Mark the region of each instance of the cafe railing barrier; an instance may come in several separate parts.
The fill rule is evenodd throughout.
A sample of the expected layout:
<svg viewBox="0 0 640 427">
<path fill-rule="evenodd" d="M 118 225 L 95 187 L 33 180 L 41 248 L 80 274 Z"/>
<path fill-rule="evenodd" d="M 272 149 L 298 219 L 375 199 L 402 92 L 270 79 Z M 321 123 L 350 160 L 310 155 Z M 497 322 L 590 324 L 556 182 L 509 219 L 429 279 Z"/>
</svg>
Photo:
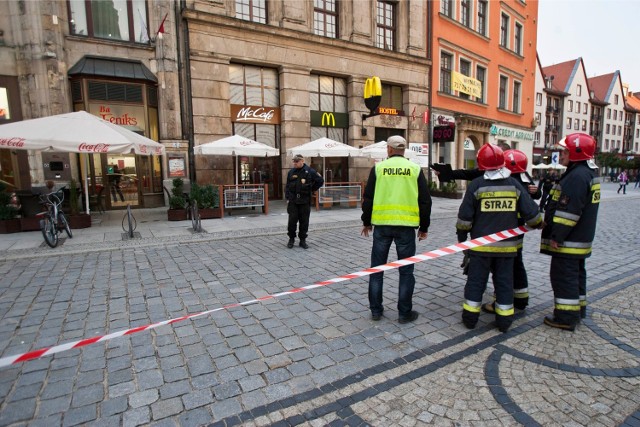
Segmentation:
<svg viewBox="0 0 640 427">
<path fill-rule="evenodd" d="M 250 207 L 254 209 L 257 207 L 262 207 L 263 213 L 268 215 L 268 184 L 240 184 L 236 185 L 223 185 L 223 206 L 225 211 L 231 216 L 231 209 L 238 208 L 245 208 Z"/>
<path fill-rule="evenodd" d="M 360 182 L 325 182 L 324 186 L 319 189 L 315 195 L 314 193 L 313 203 L 318 211 L 320 208 L 329 209 L 336 205 L 343 207 L 356 208 L 358 207 L 358 203 L 362 202 L 364 183 Z"/>
</svg>

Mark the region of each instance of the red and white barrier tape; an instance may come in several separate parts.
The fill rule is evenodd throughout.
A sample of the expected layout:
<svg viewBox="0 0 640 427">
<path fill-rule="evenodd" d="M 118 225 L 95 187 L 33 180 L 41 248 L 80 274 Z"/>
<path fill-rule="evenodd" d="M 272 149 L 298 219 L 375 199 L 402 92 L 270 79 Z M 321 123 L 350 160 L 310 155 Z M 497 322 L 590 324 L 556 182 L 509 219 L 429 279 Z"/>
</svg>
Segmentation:
<svg viewBox="0 0 640 427">
<path fill-rule="evenodd" d="M 532 230 L 524 225 L 516 228 L 481 237 L 420 254 L 411 257 L 337 277 L 329 280 L 318 282 L 314 284 L 274 294 L 243 302 L 231 304 L 225 306 L 164 321 L 115 332 L 109 334 L 67 343 L 47 348 L 40 349 L 17 355 L 0 358 L 0 368 L 50 355 L 71 349 L 83 347 L 94 343 L 107 341 L 115 338 L 153 329 L 161 326 L 199 317 L 216 312 L 280 297 L 365 276 L 448 255 L 520 235 Z"/>
</svg>

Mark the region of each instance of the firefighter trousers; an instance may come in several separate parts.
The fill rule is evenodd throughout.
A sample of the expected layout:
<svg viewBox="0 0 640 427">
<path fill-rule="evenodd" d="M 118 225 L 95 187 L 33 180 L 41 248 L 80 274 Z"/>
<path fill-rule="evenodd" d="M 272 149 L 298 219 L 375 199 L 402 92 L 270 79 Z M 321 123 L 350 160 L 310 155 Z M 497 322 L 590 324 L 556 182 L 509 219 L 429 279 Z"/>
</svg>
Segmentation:
<svg viewBox="0 0 640 427">
<path fill-rule="evenodd" d="M 479 317 L 483 297 L 490 273 L 492 274 L 495 291 L 495 302 L 496 324 L 499 328 L 507 328 L 512 324 L 514 311 L 513 304 L 513 279 L 514 257 L 489 257 L 476 254 L 471 251 L 467 281 L 464 292 L 463 320 L 468 327 L 474 327 Z"/>
<path fill-rule="evenodd" d="M 557 256 L 552 256 L 550 268 L 550 278 L 552 287 L 554 294 L 554 318 L 557 322 L 569 325 L 576 325 L 580 320 L 580 318 L 586 316 L 586 277 L 585 259 L 569 258 L 565 258 Z"/>
</svg>

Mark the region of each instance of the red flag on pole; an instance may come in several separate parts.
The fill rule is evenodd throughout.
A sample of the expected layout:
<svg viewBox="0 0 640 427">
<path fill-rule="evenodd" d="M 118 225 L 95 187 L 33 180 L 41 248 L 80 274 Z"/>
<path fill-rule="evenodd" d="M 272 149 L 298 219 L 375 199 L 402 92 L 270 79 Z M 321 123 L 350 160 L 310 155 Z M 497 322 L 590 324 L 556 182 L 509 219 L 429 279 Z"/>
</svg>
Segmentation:
<svg viewBox="0 0 640 427">
<path fill-rule="evenodd" d="M 161 23 L 156 33 L 156 37 L 162 38 L 162 34 L 164 34 L 165 33 L 164 24 L 168 16 L 168 13 L 167 13 L 161 22 Z"/>
</svg>

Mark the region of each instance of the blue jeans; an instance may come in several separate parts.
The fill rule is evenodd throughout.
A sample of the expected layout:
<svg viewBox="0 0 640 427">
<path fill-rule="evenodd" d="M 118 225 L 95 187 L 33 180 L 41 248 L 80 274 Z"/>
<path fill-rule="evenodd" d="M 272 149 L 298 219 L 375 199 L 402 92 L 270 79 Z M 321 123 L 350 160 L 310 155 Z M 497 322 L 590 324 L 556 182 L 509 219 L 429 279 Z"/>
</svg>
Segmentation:
<svg viewBox="0 0 640 427">
<path fill-rule="evenodd" d="M 395 242 L 398 259 L 404 259 L 415 255 L 417 232 L 415 228 L 402 226 L 374 226 L 373 237 L 373 245 L 371 255 L 371 267 L 387 263 L 389 252 L 392 242 Z M 399 268 L 399 290 L 397 310 L 398 308 L 399 318 L 409 318 L 412 310 L 412 297 L 415 285 L 414 264 Z M 383 272 L 370 275 L 368 296 L 372 314 L 382 314 L 384 308 L 382 304 L 383 300 Z"/>
</svg>

